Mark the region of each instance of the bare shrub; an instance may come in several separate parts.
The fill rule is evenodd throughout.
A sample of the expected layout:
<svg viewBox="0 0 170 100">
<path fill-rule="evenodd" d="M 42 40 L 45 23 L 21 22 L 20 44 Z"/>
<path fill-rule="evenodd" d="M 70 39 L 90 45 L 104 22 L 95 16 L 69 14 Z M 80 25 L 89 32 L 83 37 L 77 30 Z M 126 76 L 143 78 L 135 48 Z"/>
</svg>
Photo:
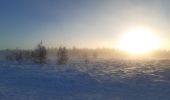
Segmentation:
<svg viewBox="0 0 170 100">
<path fill-rule="evenodd" d="M 58 59 L 57 60 L 58 64 L 66 64 L 68 60 L 68 53 L 66 48 L 64 47 L 59 47 L 57 55 Z"/>
</svg>

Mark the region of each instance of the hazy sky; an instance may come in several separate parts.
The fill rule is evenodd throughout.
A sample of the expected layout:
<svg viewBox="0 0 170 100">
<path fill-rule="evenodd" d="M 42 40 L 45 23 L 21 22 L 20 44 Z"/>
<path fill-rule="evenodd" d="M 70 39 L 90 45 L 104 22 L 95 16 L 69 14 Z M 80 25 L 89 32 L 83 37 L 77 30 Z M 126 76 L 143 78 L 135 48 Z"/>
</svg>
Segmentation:
<svg viewBox="0 0 170 100">
<path fill-rule="evenodd" d="M 136 26 L 140 26 L 148 28 L 154 30 L 161 38 L 164 45 L 168 45 L 168 42 L 170 38 L 170 0 L 0 0 L 0 49 L 9 48 L 31 48 L 35 46 L 39 42 L 42 40 L 46 46 L 51 47 L 55 47 L 61 45 L 70 47 L 74 46 L 81 47 L 89 47 L 93 48 L 100 47 L 114 47 L 115 43 L 119 38 L 118 37 L 127 30 Z"/>
</svg>

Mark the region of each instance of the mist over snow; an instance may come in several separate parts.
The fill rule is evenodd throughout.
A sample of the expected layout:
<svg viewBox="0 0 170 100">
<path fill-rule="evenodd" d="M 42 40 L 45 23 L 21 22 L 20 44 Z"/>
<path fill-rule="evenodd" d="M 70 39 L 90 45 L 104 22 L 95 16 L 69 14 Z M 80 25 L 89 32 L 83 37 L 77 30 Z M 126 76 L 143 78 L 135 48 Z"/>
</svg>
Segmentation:
<svg viewBox="0 0 170 100">
<path fill-rule="evenodd" d="M 80 57 L 70 57 L 67 64 L 57 64 L 57 58 L 55 57 L 57 53 L 55 55 L 54 53 L 48 54 L 48 62 L 44 64 L 37 64 L 32 62 L 22 61 L 24 62 L 8 61 L 4 59 L 5 52 L 1 50 L 0 71 L 0 99 L 3 100 L 50 100 L 92 100 L 96 99 L 101 100 L 170 100 L 169 92 L 170 93 L 169 85 L 170 86 L 170 59 L 128 59 L 104 58 L 86 58 L 86 56 Z"/>
</svg>

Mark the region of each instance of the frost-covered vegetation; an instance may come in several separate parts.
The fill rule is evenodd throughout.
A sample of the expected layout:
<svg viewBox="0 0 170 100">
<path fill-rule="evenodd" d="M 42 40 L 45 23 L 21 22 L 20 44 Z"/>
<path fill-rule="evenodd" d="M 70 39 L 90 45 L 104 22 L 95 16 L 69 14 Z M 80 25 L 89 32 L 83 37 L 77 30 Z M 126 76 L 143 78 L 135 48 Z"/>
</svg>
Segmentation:
<svg viewBox="0 0 170 100">
<path fill-rule="evenodd" d="M 149 56 L 141 57 L 137 57 L 129 58 L 128 55 L 120 53 L 120 51 L 113 50 L 107 49 L 77 49 L 79 48 L 66 49 L 65 47 L 61 47 L 54 49 L 46 49 L 41 42 L 32 50 L 20 50 L 22 49 L 0 51 L 0 100 L 96 100 L 94 99 L 101 100 L 170 100 L 170 61 L 168 57 L 169 52 L 156 52 L 156 56 L 155 54 L 147 58 Z"/>
</svg>

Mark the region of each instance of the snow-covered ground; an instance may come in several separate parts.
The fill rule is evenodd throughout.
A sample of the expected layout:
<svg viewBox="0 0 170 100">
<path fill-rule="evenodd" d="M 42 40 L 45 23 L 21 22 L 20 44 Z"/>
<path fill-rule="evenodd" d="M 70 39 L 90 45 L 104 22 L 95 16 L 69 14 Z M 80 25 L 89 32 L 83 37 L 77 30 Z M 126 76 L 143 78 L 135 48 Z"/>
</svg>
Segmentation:
<svg viewBox="0 0 170 100">
<path fill-rule="evenodd" d="M 106 60 L 95 60 L 87 63 L 79 61 L 70 62 L 69 64 L 65 65 L 48 64 L 40 65 L 29 63 L 16 63 L 12 62 L 0 61 L 0 100 L 170 100 L 170 60 L 122 60 L 108 59 Z"/>
</svg>

